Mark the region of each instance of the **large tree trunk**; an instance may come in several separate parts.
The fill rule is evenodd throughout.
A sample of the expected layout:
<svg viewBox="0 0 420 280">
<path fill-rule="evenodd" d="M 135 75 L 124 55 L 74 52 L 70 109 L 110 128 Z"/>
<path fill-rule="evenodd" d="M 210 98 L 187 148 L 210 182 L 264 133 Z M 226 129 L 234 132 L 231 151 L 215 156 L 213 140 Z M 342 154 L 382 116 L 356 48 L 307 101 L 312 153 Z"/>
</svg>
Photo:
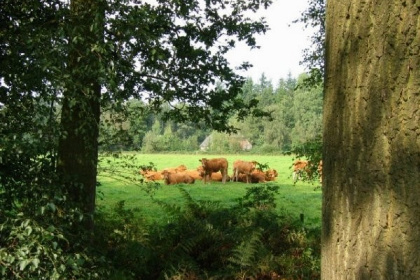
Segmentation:
<svg viewBox="0 0 420 280">
<path fill-rule="evenodd" d="M 69 45 L 68 80 L 65 81 L 65 86 L 61 118 L 62 136 L 59 143 L 58 158 L 58 171 L 67 189 L 70 202 L 79 207 L 85 214 L 92 215 L 95 208 L 96 185 L 99 123 L 100 113 L 100 90 L 99 78 L 101 67 L 100 55 L 95 50 L 103 42 L 103 6 L 99 0 L 72 0 L 71 5 L 69 29 L 70 34 Z M 86 223 L 88 228 L 93 225 L 92 220 L 87 218 Z"/>
<path fill-rule="evenodd" d="M 326 66 L 324 111 L 323 194 L 322 279 L 420 279 L 420 104 L 420 1 L 370 0 L 327 0 Z"/>
</svg>

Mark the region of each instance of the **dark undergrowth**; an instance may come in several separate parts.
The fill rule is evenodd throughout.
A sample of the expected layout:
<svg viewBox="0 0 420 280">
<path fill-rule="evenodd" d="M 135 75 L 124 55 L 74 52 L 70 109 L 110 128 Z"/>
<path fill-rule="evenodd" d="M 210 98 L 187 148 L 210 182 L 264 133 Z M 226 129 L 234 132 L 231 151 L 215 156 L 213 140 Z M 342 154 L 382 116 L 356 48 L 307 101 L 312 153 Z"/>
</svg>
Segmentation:
<svg viewBox="0 0 420 280">
<path fill-rule="evenodd" d="M 168 216 L 168 223 L 149 225 L 132 209 L 125 209 L 123 200 L 116 204 L 113 212 L 100 213 L 96 219 L 97 223 L 94 246 L 113 266 L 110 279 L 320 279 L 320 228 L 306 228 L 302 222 L 294 220 L 287 215 L 278 215 L 275 210 L 274 195 L 279 187 L 268 184 L 249 188 L 245 196 L 238 200 L 236 206 L 229 208 L 222 207 L 216 202 L 194 200 L 184 188 L 178 187 L 184 199 L 183 205 L 174 205 L 155 200 L 164 209 Z"/>
</svg>

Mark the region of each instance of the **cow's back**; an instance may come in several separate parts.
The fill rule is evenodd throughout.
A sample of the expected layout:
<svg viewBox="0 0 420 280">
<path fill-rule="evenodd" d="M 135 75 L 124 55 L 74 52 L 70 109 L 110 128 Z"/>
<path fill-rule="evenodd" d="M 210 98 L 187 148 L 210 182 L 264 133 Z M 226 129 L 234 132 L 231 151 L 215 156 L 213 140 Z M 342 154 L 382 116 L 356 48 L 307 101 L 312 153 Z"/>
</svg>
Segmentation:
<svg viewBox="0 0 420 280">
<path fill-rule="evenodd" d="M 228 167 L 228 162 L 226 158 L 213 158 L 215 159 L 209 159 L 204 162 L 203 167 L 207 172 L 217 172 L 222 170 L 226 170 Z"/>
<path fill-rule="evenodd" d="M 226 170 L 228 166 L 228 161 L 224 158 L 219 158 L 215 159 L 212 159 L 210 163 L 210 168 L 215 172 L 222 170 Z"/>
<path fill-rule="evenodd" d="M 164 179 L 165 177 L 165 183 L 168 184 L 175 184 L 184 183 L 191 184 L 195 182 L 195 179 L 187 173 L 185 172 L 174 173 L 170 172 L 165 172 Z"/>
</svg>

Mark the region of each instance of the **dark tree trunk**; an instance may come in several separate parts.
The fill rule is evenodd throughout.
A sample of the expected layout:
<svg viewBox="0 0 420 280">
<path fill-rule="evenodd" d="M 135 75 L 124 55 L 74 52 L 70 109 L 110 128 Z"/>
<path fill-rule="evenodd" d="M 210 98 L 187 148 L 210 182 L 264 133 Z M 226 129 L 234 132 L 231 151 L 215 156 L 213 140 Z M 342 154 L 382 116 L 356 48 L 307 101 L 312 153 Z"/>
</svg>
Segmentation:
<svg viewBox="0 0 420 280">
<path fill-rule="evenodd" d="M 101 1 L 91 0 L 72 0 L 71 5 L 71 14 L 69 26 L 70 37 L 69 42 L 68 78 L 65 82 L 65 86 L 61 117 L 62 136 L 59 143 L 58 156 L 58 171 L 67 189 L 70 202 L 77 206 L 85 213 L 91 216 L 94 212 L 95 206 L 96 184 L 98 149 L 98 142 L 100 111 L 100 98 L 101 88 L 99 82 L 99 75 L 101 67 L 100 55 L 95 52 L 95 46 L 99 46 L 103 40 L 103 8 Z M 85 222 L 88 228 L 93 226 L 93 220 L 89 218 Z"/>
<path fill-rule="evenodd" d="M 322 279 L 420 279 L 420 82 L 420 5 L 418 1 L 397 1 L 391 0 L 371 1 L 327 0 L 326 68 L 324 112 L 323 191 L 322 274 Z"/>
</svg>

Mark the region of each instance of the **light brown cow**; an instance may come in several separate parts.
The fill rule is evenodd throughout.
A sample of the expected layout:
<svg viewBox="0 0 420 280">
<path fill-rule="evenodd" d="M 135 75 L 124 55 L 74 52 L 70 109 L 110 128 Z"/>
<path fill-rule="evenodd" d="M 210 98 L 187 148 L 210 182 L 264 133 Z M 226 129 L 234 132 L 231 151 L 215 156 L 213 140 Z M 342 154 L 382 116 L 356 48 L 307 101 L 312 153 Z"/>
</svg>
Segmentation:
<svg viewBox="0 0 420 280">
<path fill-rule="evenodd" d="M 162 180 L 162 178 L 161 171 L 156 171 L 150 168 L 141 168 L 139 172 L 147 181 L 151 181 Z"/>
<path fill-rule="evenodd" d="M 257 162 L 255 161 L 246 161 L 238 160 L 234 162 L 233 167 L 233 173 L 232 180 L 234 181 L 238 181 L 238 178 L 239 174 L 245 174 L 246 176 L 246 182 L 249 183 L 251 174 L 254 169 L 256 168 Z"/>
<path fill-rule="evenodd" d="M 144 179 L 145 177 L 147 181 L 151 181 L 162 180 L 163 178 L 161 172 L 162 171 L 147 171 L 144 175 L 143 173 Z"/>
<path fill-rule="evenodd" d="M 181 172 L 175 173 L 167 171 L 169 170 L 165 170 L 161 172 L 163 173 L 162 174 L 165 184 L 169 185 L 172 184 L 180 184 L 178 183 L 193 184 L 195 181 L 195 179 L 186 173 L 185 172 Z"/>
<path fill-rule="evenodd" d="M 306 160 L 296 160 L 293 165 L 293 179 L 294 185 L 300 178 L 301 180 L 305 172 L 307 174 L 305 175 L 310 181 L 313 177 L 314 171 L 315 171 L 315 167 L 310 161 Z"/>
<path fill-rule="evenodd" d="M 276 179 L 278 176 L 278 172 L 274 169 L 270 169 L 266 171 L 265 172 L 265 180 L 268 181 L 272 181 L 276 180 Z"/>
<path fill-rule="evenodd" d="M 198 169 L 194 170 L 189 169 L 184 171 L 184 172 L 192 177 L 196 180 L 202 180 L 203 178 L 202 176 L 203 172 L 204 171 L 200 170 L 197 168 Z M 202 169 L 202 166 L 201 165 L 198 167 Z"/>
<path fill-rule="evenodd" d="M 214 172 L 216 173 L 212 173 L 211 176 L 211 180 L 213 181 L 217 181 L 222 182 L 223 180 L 223 174 L 222 176 L 221 172 Z M 229 181 L 230 181 L 230 176 L 228 175 L 226 175 L 226 180 Z"/>
<path fill-rule="evenodd" d="M 203 158 L 199 160 L 202 164 L 203 170 L 202 176 L 205 184 L 208 180 L 210 182 L 212 179 L 212 173 L 220 171 L 222 176 L 222 183 L 226 183 L 228 166 L 228 161 L 224 158 L 219 158 L 209 159 Z"/>
<path fill-rule="evenodd" d="M 188 169 L 187 168 L 185 165 L 182 164 L 177 167 L 164 168 L 162 171 L 166 171 L 165 170 L 173 173 L 182 172 Z"/>
<path fill-rule="evenodd" d="M 299 179 L 303 178 L 302 177 L 303 172 L 308 172 L 309 170 L 309 161 L 305 160 L 295 160 L 295 162 L 293 164 L 293 179 L 294 185 Z"/>
<path fill-rule="evenodd" d="M 140 174 L 144 176 L 149 172 L 152 171 L 156 171 L 150 167 L 142 167 L 139 171 Z"/>
<path fill-rule="evenodd" d="M 210 177 L 211 179 L 211 181 L 218 181 L 222 182 L 223 180 L 223 176 L 221 172 L 219 171 L 217 172 L 213 172 Z M 200 175 L 201 180 L 205 175 L 205 172 L 203 166 L 201 165 L 197 167 L 197 171 Z M 230 176 L 228 175 L 226 175 L 226 180 L 229 181 L 230 181 Z"/>
<path fill-rule="evenodd" d="M 166 168 L 161 171 L 155 171 L 151 169 L 142 169 L 138 172 L 148 181 L 154 181 L 161 180 L 163 179 L 162 174 L 162 172 L 166 170 L 173 173 L 181 172 L 186 170 L 187 169 L 185 165 L 181 165 L 177 167 L 167 168 Z"/>
<path fill-rule="evenodd" d="M 318 165 L 318 168 L 317 168 L 319 176 L 319 181 L 322 185 L 322 171 L 323 163 L 321 159 Z"/>
<path fill-rule="evenodd" d="M 264 171 L 258 169 L 254 169 L 251 173 L 249 178 L 249 182 L 254 183 L 263 183 L 269 181 L 274 181 L 278 175 L 277 171 L 275 169 L 271 169 Z M 246 183 L 246 174 L 242 173 L 238 175 L 238 181 Z"/>
<path fill-rule="evenodd" d="M 266 173 L 258 169 L 255 169 L 251 172 L 250 177 L 250 182 L 253 183 L 262 183 L 266 182 Z"/>
</svg>

